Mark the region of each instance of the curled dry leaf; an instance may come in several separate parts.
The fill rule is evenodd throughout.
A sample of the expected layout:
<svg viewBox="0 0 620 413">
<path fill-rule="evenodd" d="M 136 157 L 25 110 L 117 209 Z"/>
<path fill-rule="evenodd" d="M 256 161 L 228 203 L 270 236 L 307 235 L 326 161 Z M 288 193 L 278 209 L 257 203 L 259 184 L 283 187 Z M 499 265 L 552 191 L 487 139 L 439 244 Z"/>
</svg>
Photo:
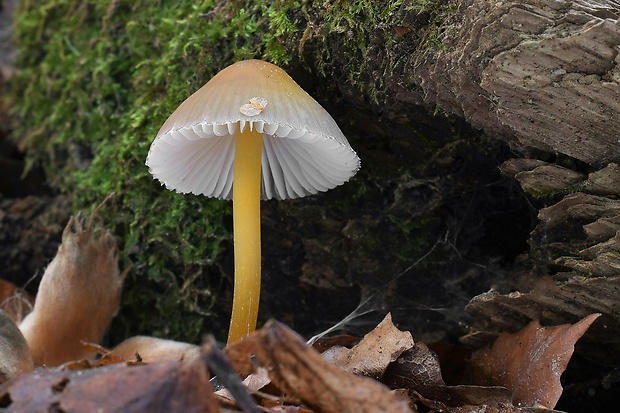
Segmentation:
<svg viewBox="0 0 620 413">
<path fill-rule="evenodd" d="M 252 361 L 252 356 L 255 351 L 256 341 L 251 334 L 232 344 L 226 347 L 224 351 L 228 359 L 236 372 L 243 378 L 256 371 L 256 366 Z"/>
<path fill-rule="evenodd" d="M 0 279 L 0 308 L 4 310 L 16 323 L 20 323 L 23 319 L 26 316 L 31 312 L 34 305 L 34 298 L 22 289 L 18 288 L 12 283 L 8 281 Z"/>
<path fill-rule="evenodd" d="M 240 400 L 238 391 L 234 393 L 228 387 L 218 389 L 215 393 L 222 403 L 236 405 L 245 412 L 250 412 L 259 411 L 253 400 L 249 406 L 243 394 Z M 261 389 L 271 383 L 271 381 L 266 370 L 262 368 L 258 368 L 256 373 L 252 373 L 245 378 L 241 384 L 245 387 L 244 391 L 248 391 L 256 396 Z M 282 398 L 262 393 L 263 399 L 268 399 L 279 405 L 282 405 Z M 265 408 L 265 400 L 263 400 L 262 404 Z M 219 381 L 219 375 L 217 377 Z"/>
<path fill-rule="evenodd" d="M 118 353 L 114 350 L 110 350 L 100 345 L 93 343 L 88 343 L 82 342 L 83 348 L 90 353 L 99 355 L 97 359 L 89 358 L 65 363 L 59 367 L 62 369 L 69 370 L 73 370 L 105 366 L 113 364 L 122 363 L 129 365 L 138 365 L 145 362 L 139 353 L 135 352 L 131 355 L 122 353 Z M 154 359 L 148 360 L 149 362 L 168 361 L 184 361 L 175 357 L 171 357 L 169 358 L 163 358 L 158 360 Z M 192 363 L 196 359 L 191 359 Z"/>
<path fill-rule="evenodd" d="M 303 339 L 282 324 L 270 320 L 264 327 L 254 333 L 250 338 L 256 342 L 255 355 L 259 364 L 267 370 L 274 384 L 283 391 L 302 400 L 306 404 L 320 412 L 329 413 L 364 413 L 368 412 L 399 413 L 412 412 L 407 403 L 399 399 L 385 386 L 369 378 L 356 376 L 343 371 L 322 358 L 320 354 L 306 344 Z"/>
<path fill-rule="evenodd" d="M 224 386 L 228 391 L 226 395 L 218 394 L 226 400 L 234 399 L 241 410 L 247 413 L 258 413 L 259 409 L 248 390 L 241 381 L 239 376 L 223 351 L 221 351 L 216 347 L 215 340 L 212 336 L 208 336 L 202 346 L 202 352 L 209 368 L 217 378 L 217 381 Z"/>
<path fill-rule="evenodd" d="M 415 391 L 426 398 L 440 400 L 444 403 L 449 404 L 450 397 L 446 390 L 446 385 L 442 378 L 439 362 L 435 354 L 423 343 L 417 343 L 414 347 L 406 352 L 387 368 L 383 380 L 390 388 L 403 388 Z"/>
<path fill-rule="evenodd" d="M 55 366 L 70 361 L 88 357 L 89 353 L 83 349 L 81 341 L 99 343 L 113 318 L 118 310 L 124 275 L 120 273 L 118 265 L 118 250 L 112 234 L 95 221 L 99 219 L 95 211 L 88 221 L 81 213 L 76 217 L 72 217 L 63 232 L 62 243 L 55 257 L 45 271 L 37 294 L 33 311 L 27 316 L 19 326 L 31 349 L 35 365 Z"/>
<path fill-rule="evenodd" d="M 409 332 L 399 330 L 392 322 L 391 315 L 389 312 L 382 322 L 374 329 L 370 332 L 356 345 L 350 349 L 343 348 L 332 360 L 333 363 L 344 371 L 359 375 L 367 376 L 375 378 L 380 378 L 390 363 L 394 362 L 405 351 L 411 349 L 414 345 L 413 338 Z"/>
<path fill-rule="evenodd" d="M 543 406 L 550 409 L 554 407 L 562 394 L 560 379 L 572 355 L 576 341 L 583 335 L 600 314 L 592 314 L 573 325 L 567 324 L 551 327 L 542 327 L 536 319 L 523 329 L 514 334 L 502 333 L 491 348 L 479 350 L 472 357 L 473 369 L 476 380 L 479 384 L 501 385 L 507 387 L 512 393 L 513 402 L 525 406 Z"/>
<path fill-rule="evenodd" d="M 88 351 L 92 353 L 98 354 L 100 357 L 91 365 L 94 367 L 99 367 L 111 364 L 119 363 L 123 363 L 129 361 L 135 361 L 135 357 L 132 359 L 125 359 L 119 356 L 110 350 L 109 350 L 98 344 L 92 343 L 88 343 L 82 342 L 83 348 Z"/>
<path fill-rule="evenodd" d="M 326 351 L 335 346 L 350 348 L 354 346 L 360 342 L 360 338 L 358 337 L 347 335 L 337 335 L 339 336 L 321 337 L 317 338 L 315 341 L 311 342 L 312 347 L 319 352 L 322 353 Z"/>
<path fill-rule="evenodd" d="M 31 353 L 25 339 L 13 320 L 4 310 L 0 309 L 0 384 L 22 373 L 31 371 L 34 367 Z"/>
<path fill-rule="evenodd" d="M 423 343 L 416 343 L 413 349 L 407 351 L 400 356 L 396 362 L 390 364 L 383 377 L 382 382 L 393 388 L 401 388 L 409 390 L 409 394 L 416 405 L 423 405 L 432 411 L 443 411 L 455 413 L 475 412 L 512 413 L 534 413 L 538 411 L 512 405 L 512 393 L 504 387 L 496 386 L 487 387 L 483 386 L 470 386 L 466 385 L 448 386 L 443 381 L 441 368 L 436 354 Z M 554 413 L 550 410 L 545 411 L 549 413 Z"/>
</svg>

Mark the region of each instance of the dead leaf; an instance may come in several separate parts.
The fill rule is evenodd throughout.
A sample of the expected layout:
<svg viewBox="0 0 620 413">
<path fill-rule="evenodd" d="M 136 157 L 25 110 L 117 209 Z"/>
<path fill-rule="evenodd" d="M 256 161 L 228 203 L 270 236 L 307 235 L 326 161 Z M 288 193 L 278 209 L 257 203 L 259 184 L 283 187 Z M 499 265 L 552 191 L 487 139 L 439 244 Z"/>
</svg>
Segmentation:
<svg viewBox="0 0 620 413">
<path fill-rule="evenodd" d="M 448 390 L 455 401 L 458 401 L 462 407 L 452 409 L 454 413 L 470 412 L 475 413 L 484 411 L 500 413 L 563 413 L 558 411 L 540 407 L 515 406 L 512 402 L 512 395 L 511 391 L 504 387 L 498 386 L 487 387 L 483 386 L 459 385 L 461 386 L 449 386 Z"/>
<path fill-rule="evenodd" d="M 554 280 L 551 276 L 537 279 L 530 292 L 514 292 L 504 295 L 493 289 L 472 299 L 465 310 L 480 321 L 479 325 L 483 326 L 483 332 L 474 336 L 475 340 L 471 340 L 472 336 L 463 338 L 460 342 L 480 348 L 480 342 L 486 339 L 485 335 L 503 331 L 516 331 L 524 327 L 531 320 L 540 318 L 541 323 L 548 325 L 558 325 L 572 322 L 592 313 L 602 313 L 604 318 L 590 327 L 586 336 L 581 339 L 582 345 L 579 350 L 581 356 L 593 361 L 596 365 L 605 367 L 600 371 L 605 371 L 608 365 L 620 365 L 620 341 L 617 336 L 620 329 L 620 312 L 616 309 L 620 308 L 620 273 L 613 277 L 585 277 L 570 273 L 562 273 L 561 279 L 568 277 L 567 281 Z M 526 291 L 530 288 L 524 285 L 521 289 Z"/>
<path fill-rule="evenodd" d="M 252 361 L 252 356 L 255 350 L 256 341 L 250 336 L 245 337 L 226 347 L 224 351 L 235 371 L 243 378 L 256 371 L 256 366 Z"/>
<path fill-rule="evenodd" d="M 245 378 L 242 383 L 248 391 L 256 396 L 260 389 L 271 383 L 271 379 L 269 378 L 268 373 L 264 368 L 258 368 L 256 373 L 252 373 Z M 245 412 L 249 410 L 243 407 L 243 402 L 239 401 L 238 392 L 234 395 L 228 388 L 224 387 L 214 393 L 224 402 L 234 404 L 234 403 Z M 277 404 L 281 404 L 282 400 L 280 397 L 263 394 L 261 395 Z M 254 409 L 254 405 L 253 403 L 251 408 Z M 264 399 L 263 401 L 263 408 L 264 406 Z"/>
<path fill-rule="evenodd" d="M 125 273 L 120 273 L 118 265 L 118 251 L 114 238 L 111 233 L 103 228 L 95 211 L 88 220 L 81 213 L 76 217 L 72 217 L 63 232 L 61 245 L 55 257 L 44 272 L 36 298 L 33 311 L 27 316 L 19 326 L 30 347 L 35 365 L 56 366 L 66 362 L 88 357 L 88 353 L 82 348 L 81 341 L 96 343 L 100 342 L 112 319 L 117 313 L 120 301 L 120 296 Z"/>
<path fill-rule="evenodd" d="M 83 348 L 87 351 L 91 353 L 95 353 L 100 356 L 98 359 L 94 360 L 91 364 L 92 367 L 100 367 L 112 364 L 121 363 L 134 364 L 141 363 L 143 359 L 139 358 L 139 353 L 134 353 L 132 357 L 125 357 L 125 355 L 119 355 L 114 351 L 107 349 L 100 345 L 95 343 L 90 343 L 82 342 Z"/>
<path fill-rule="evenodd" d="M 34 366 L 31 353 L 24 337 L 13 320 L 4 310 L 0 309 L 0 384 L 22 373 L 32 371 Z"/>
<path fill-rule="evenodd" d="M 312 347 L 320 353 L 324 352 L 335 346 L 351 348 L 360 342 L 360 338 L 348 335 L 337 335 L 339 336 L 325 337 L 321 337 L 317 339 L 312 343 Z"/>
<path fill-rule="evenodd" d="M 192 344 L 159 338 L 144 336 L 135 336 L 125 340 L 111 350 L 106 353 L 112 355 L 116 358 L 127 361 L 136 359 L 138 354 L 142 362 L 181 361 L 192 362 L 200 357 L 200 347 Z"/>
<path fill-rule="evenodd" d="M 63 364 L 55 368 L 59 371 L 81 370 L 85 369 L 89 369 L 93 367 L 93 365 L 90 360 L 85 359 L 81 359 L 79 360 L 71 361 Z"/>
<path fill-rule="evenodd" d="M 458 385 L 469 381 L 469 361 L 471 358 L 473 350 L 461 344 L 442 342 L 428 343 L 428 347 L 438 359 L 441 367 L 441 375 L 444 381 L 448 385 Z M 481 348 L 482 346 L 476 347 Z"/>
<path fill-rule="evenodd" d="M 432 411 L 466 412 L 527 413 L 527 410 L 512 405 L 512 393 L 504 387 L 496 386 L 489 387 L 460 385 L 456 386 L 446 386 L 442 377 L 442 369 L 435 353 L 422 343 L 416 343 L 414 348 L 403 353 L 396 362 L 390 364 L 385 373 L 382 382 L 392 388 L 401 388 L 408 389 L 412 399 L 417 405 L 422 404 Z M 546 413 L 553 413 L 550 409 Z"/>
<path fill-rule="evenodd" d="M 472 357 L 473 369 L 477 383 L 506 386 L 512 393 L 513 402 L 524 406 L 554 408 L 562 393 L 560 379 L 574 351 L 574 345 L 600 314 L 589 315 L 574 325 L 567 324 L 551 327 L 541 327 L 537 320 L 532 321 L 523 329 L 514 334 L 503 333 L 499 336 L 491 348 L 477 351 Z"/>
<path fill-rule="evenodd" d="M 346 413 L 383 412 L 381 413 L 412 412 L 405 402 L 398 399 L 388 388 L 369 378 L 356 376 L 342 371 L 337 367 L 322 358 L 318 352 L 307 346 L 304 340 L 282 324 L 270 320 L 264 327 L 248 337 L 255 342 L 255 355 L 259 364 L 267 370 L 274 384 L 284 392 L 300 399 L 309 406 L 323 413 Z"/>
<path fill-rule="evenodd" d="M 224 352 L 218 349 L 216 345 L 215 340 L 212 336 L 207 336 L 202 347 L 202 352 L 209 368 L 217 378 L 217 381 L 228 390 L 227 395 L 223 398 L 228 399 L 228 394 L 235 400 L 238 406 L 243 412 L 250 413 L 258 413 L 259 409 L 248 390 L 241 381 L 239 376 L 226 356 Z"/>
<path fill-rule="evenodd" d="M 22 375 L 0 387 L 0 404 L 6 412 L 25 413 L 38 411 L 93 412 L 102 411 L 123 413 L 144 412 L 160 413 L 177 412 L 220 412 L 209 382 L 205 360 L 199 360 L 194 363 L 167 362 L 130 366 L 119 364 L 93 369 L 70 371 L 39 370 L 26 375 Z"/>
<path fill-rule="evenodd" d="M 339 367 L 344 371 L 358 375 L 376 378 L 382 377 L 385 370 L 389 364 L 393 362 L 405 351 L 410 349 L 414 346 L 414 342 L 411 333 L 401 331 L 394 326 L 391 319 L 389 312 L 382 322 L 351 349 L 343 348 L 332 360 L 333 364 Z"/>
<path fill-rule="evenodd" d="M 439 400 L 443 403 L 450 404 L 450 397 L 446 389 L 446 386 L 442 378 L 440 365 L 435 354 L 429 350 L 427 346 L 422 343 L 416 343 L 415 347 L 406 352 L 387 368 L 383 380 L 383 382 L 391 388 L 403 388 L 416 391 L 426 398 L 431 399 Z"/>
<path fill-rule="evenodd" d="M 0 279 L 0 306 L 18 325 L 23 319 L 27 315 L 31 312 L 35 301 L 33 297 L 23 290 L 18 288 L 12 283 L 8 281 Z"/>
</svg>

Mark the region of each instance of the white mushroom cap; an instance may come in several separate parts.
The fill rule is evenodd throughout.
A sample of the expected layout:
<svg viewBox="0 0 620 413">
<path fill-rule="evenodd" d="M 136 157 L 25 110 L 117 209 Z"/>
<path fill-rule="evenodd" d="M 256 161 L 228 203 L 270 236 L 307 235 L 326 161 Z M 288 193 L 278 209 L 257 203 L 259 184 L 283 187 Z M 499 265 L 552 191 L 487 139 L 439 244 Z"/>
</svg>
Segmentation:
<svg viewBox="0 0 620 413">
<path fill-rule="evenodd" d="M 349 180 L 360 169 L 360 160 L 331 116 L 284 71 L 275 65 L 257 60 L 240 61 L 224 69 L 181 104 L 163 125 L 150 148 L 146 162 L 152 175 L 169 188 L 181 193 L 192 193 L 231 200 L 233 180 L 234 136 L 238 129 L 250 128 L 263 134 L 261 199 L 284 199 L 301 197 L 333 188 Z"/>
</svg>

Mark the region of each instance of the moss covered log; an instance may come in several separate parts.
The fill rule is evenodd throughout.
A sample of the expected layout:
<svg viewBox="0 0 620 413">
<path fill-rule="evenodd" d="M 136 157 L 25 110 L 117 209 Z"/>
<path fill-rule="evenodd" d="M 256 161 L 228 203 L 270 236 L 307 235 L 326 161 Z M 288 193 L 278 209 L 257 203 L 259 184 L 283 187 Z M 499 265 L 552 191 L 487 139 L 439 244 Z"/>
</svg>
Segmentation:
<svg viewBox="0 0 620 413">
<path fill-rule="evenodd" d="M 221 293 L 222 273 L 218 264 L 231 242 L 226 222 L 230 212 L 226 203 L 163 192 L 153 181 L 144 165 L 147 149 L 161 124 L 177 105 L 221 68 L 235 60 L 262 56 L 281 64 L 287 61 L 284 47 L 275 39 L 295 29 L 285 14 L 293 2 L 280 2 L 277 6 L 236 4 L 216 5 L 212 2 L 157 2 L 140 4 L 126 1 L 61 1 L 35 2 L 23 1 L 15 18 L 15 40 L 20 50 L 16 65 L 20 70 L 12 82 L 14 134 L 26 144 L 31 165 L 42 165 L 50 184 L 62 192 L 71 193 L 75 209 L 90 209 L 109 193 L 117 193 L 115 201 L 108 209 L 106 219 L 122 239 L 124 264 L 134 267 L 124 300 L 127 309 L 151 307 L 151 311 L 131 311 L 131 317 L 143 332 L 195 340 L 205 328 L 205 316 L 210 314 L 217 295 Z M 166 323 L 161 323 L 160 314 L 166 314 Z"/>
<path fill-rule="evenodd" d="M 242 59 L 261 58 L 282 66 L 332 114 L 362 158 L 363 170 L 348 185 L 307 200 L 263 203 L 263 223 L 265 279 L 261 320 L 273 315 L 309 335 L 329 326 L 357 306 L 361 298 L 380 291 L 384 293 L 375 310 L 392 300 L 408 314 L 406 320 L 423 330 L 431 320 L 445 319 L 441 311 L 430 314 L 423 308 L 463 306 L 472 295 L 485 290 L 496 268 L 485 264 L 510 259 L 525 247 L 531 213 L 516 187 L 502 180 L 497 166 L 509 156 L 507 147 L 468 127 L 461 119 L 444 117 L 425 106 L 412 70 L 421 54 L 442 48 L 436 37 L 443 17 L 455 11 L 447 1 L 162 1 L 158 2 L 45 0 L 38 2 L 23 0 L 15 17 L 15 40 L 19 52 L 11 85 L 13 135 L 26 146 L 30 167 L 43 166 L 50 186 L 70 196 L 74 210 L 91 210 L 111 192 L 117 194 L 102 212 L 107 224 L 119 238 L 124 266 L 131 266 L 121 312 L 111 331 L 113 342 L 134 334 L 148 334 L 197 342 L 206 331 L 225 337 L 232 298 L 231 212 L 229 203 L 166 191 L 153 180 L 144 164 L 148 147 L 165 119 L 181 102 L 225 66 Z M 510 220 L 509 228 L 517 235 L 501 247 L 493 241 L 505 228 L 497 216 Z M 450 284 L 450 279 L 469 268 L 471 285 Z M 426 261 L 405 272 L 430 250 Z M 404 271 L 398 285 L 389 283 Z M 471 269 L 468 260 L 484 264 Z"/>
</svg>

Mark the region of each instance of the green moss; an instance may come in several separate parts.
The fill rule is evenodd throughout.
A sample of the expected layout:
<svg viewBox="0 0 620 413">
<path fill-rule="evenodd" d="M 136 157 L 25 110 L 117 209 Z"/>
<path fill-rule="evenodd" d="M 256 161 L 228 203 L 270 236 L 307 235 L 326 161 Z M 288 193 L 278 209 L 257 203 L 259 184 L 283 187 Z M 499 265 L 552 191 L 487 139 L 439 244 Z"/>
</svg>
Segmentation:
<svg viewBox="0 0 620 413">
<path fill-rule="evenodd" d="M 311 7 L 304 9 L 304 17 L 307 22 L 299 43 L 300 54 L 304 54 L 308 48 L 317 67 L 324 74 L 331 72 L 343 72 L 347 82 L 355 86 L 377 105 L 382 98 L 382 92 L 385 86 L 384 79 L 389 78 L 404 65 L 414 64 L 416 57 L 431 49 L 435 50 L 444 48 L 439 39 L 442 22 L 457 9 L 452 2 L 443 0 L 419 0 L 411 2 L 400 0 L 377 1 L 369 0 L 356 1 L 338 0 L 327 1 L 314 0 Z"/>
<path fill-rule="evenodd" d="M 29 165 L 43 165 L 51 185 L 62 192 L 71 193 L 75 209 L 91 210 L 112 191 L 117 194 L 103 211 L 105 221 L 119 237 L 123 267 L 132 267 L 126 284 L 122 311 L 112 333 L 115 339 L 131 334 L 145 333 L 196 341 L 204 331 L 219 331 L 220 335 L 227 329 L 225 312 L 216 298 L 221 294 L 227 275 L 220 264 L 230 248 L 230 206 L 226 202 L 172 193 L 162 188 L 153 180 L 144 164 L 148 149 L 159 128 L 178 104 L 201 86 L 220 69 L 238 60 L 258 57 L 282 65 L 289 59 L 284 46 L 286 36 L 294 34 L 297 27 L 287 19 L 287 10 L 297 5 L 295 1 L 280 1 L 267 4 L 236 1 L 216 5 L 215 1 L 167 1 L 140 3 L 119 0 L 95 1 L 48 0 L 21 2 L 15 20 L 15 40 L 19 47 L 18 72 L 11 85 L 15 136 L 25 137 Z"/>
<path fill-rule="evenodd" d="M 522 189 L 530 196 L 536 200 L 549 203 L 550 202 L 557 202 L 564 197 L 570 194 L 576 193 L 582 190 L 583 186 L 582 183 L 577 183 L 579 184 L 569 185 L 564 188 L 559 189 L 555 188 L 552 189 L 548 188 L 537 187 L 526 185 L 522 185 Z"/>
<path fill-rule="evenodd" d="M 230 281 L 227 266 L 231 254 L 230 209 L 229 203 L 169 192 L 153 181 L 144 163 L 147 151 L 160 126 L 178 105 L 221 69 L 241 59 L 260 58 L 284 66 L 294 59 L 314 59 L 308 66 L 319 68 L 325 75 L 335 73 L 376 102 L 381 98 L 385 78 L 409 64 L 412 53 L 439 42 L 432 40 L 445 9 L 445 1 L 298 1 L 188 1 L 133 2 L 126 0 L 25 0 L 20 2 L 15 24 L 15 38 L 19 51 L 17 75 L 12 79 L 11 90 L 15 136 L 25 137 L 29 165 L 42 165 L 53 188 L 72 195 L 73 208 L 90 211 L 110 193 L 117 194 L 101 212 L 119 239 L 123 267 L 131 267 L 123 298 L 123 309 L 112 330 L 113 341 L 140 332 L 196 342 L 205 331 L 214 331 L 223 339 L 228 320 Z M 394 27 L 411 27 L 412 35 L 401 35 Z M 377 50 L 386 52 L 386 59 L 376 58 Z M 363 183 L 353 191 L 364 192 Z"/>
</svg>

